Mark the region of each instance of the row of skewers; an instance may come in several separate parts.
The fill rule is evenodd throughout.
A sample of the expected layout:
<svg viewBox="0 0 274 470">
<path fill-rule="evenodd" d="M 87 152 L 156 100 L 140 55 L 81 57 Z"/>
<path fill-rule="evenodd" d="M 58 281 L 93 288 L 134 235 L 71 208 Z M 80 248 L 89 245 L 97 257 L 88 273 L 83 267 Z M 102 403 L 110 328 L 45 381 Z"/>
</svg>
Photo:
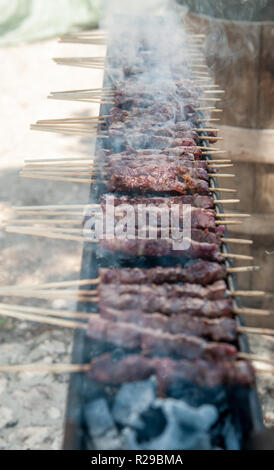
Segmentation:
<svg viewBox="0 0 274 470">
<path fill-rule="evenodd" d="M 154 64 L 151 52 L 140 54 L 138 63 L 128 64 L 126 58 L 112 59 L 94 58 L 57 60 L 58 63 L 97 68 L 106 67 L 109 76 L 123 75 L 123 81 L 113 81 L 113 86 L 99 90 L 78 90 L 52 93 L 49 98 L 101 103 L 112 106 L 108 114 L 95 118 L 70 118 L 40 121 L 32 127 L 37 130 L 67 134 L 97 136 L 113 148 L 100 153 L 100 159 L 62 159 L 26 161 L 22 177 L 90 184 L 99 180 L 107 188 L 99 203 L 84 207 L 95 217 L 105 215 L 107 192 L 115 194 L 114 202 L 116 209 L 126 203 L 136 212 L 138 205 L 153 205 L 157 209 L 161 204 L 178 205 L 190 204 L 192 226 L 190 247 L 182 252 L 174 251 L 170 237 L 170 223 L 166 239 L 160 238 L 156 222 L 156 236 L 152 239 L 89 238 L 84 236 L 83 225 L 90 214 L 83 214 L 83 206 L 30 206 L 15 209 L 16 215 L 27 218 L 11 220 L 7 228 L 8 232 L 29 234 L 51 238 L 99 243 L 101 250 L 133 257 L 180 257 L 194 261 L 189 267 L 101 270 L 99 279 L 87 280 L 17 288 L 7 287 L 0 290 L 0 295 L 51 299 L 60 296 L 70 299 L 76 292 L 59 288 L 79 286 L 78 301 L 98 305 L 98 314 L 75 312 L 0 304 L 0 313 L 13 318 L 43 322 L 58 326 L 84 329 L 92 340 L 124 348 L 128 355 L 116 363 L 110 353 L 82 366 L 52 366 L 52 371 L 87 371 L 91 378 L 100 382 L 117 384 L 140 380 L 156 374 L 160 389 L 166 393 L 171 384 L 182 381 L 189 381 L 204 387 L 241 384 L 247 386 L 254 385 L 254 372 L 248 359 L 260 359 L 238 352 L 236 345 L 239 333 L 273 334 L 272 330 L 241 327 L 234 315 L 270 315 L 269 311 L 237 308 L 234 299 L 236 295 L 263 295 L 259 292 L 228 291 L 226 281 L 229 274 L 256 270 L 256 267 L 232 267 L 223 263 L 227 259 L 251 260 L 252 257 L 227 253 L 223 249 L 223 242 L 251 245 L 251 240 L 227 239 L 225 232 L 225 226 L 239 224 L 246 214 L 221 213 L 218 208 L 223 204 L 234 204 L 238 200 L 217 200 L 218 193 L 234 193 L 232 189 L 215 187 L 213 177 L 232 178 L 231 174 L 217 172 L 232 165 L 229 159 L 207 160 L 207 155 L 217 155 L 223 152 L 208 145 L 218 142 L 218 129 L 209 126 L 218 119 L 209 117 L 208 113 L 221 111 L 212 106 L 204 106 L 204 102 L 217 102 L 216 94 L 224 92 L 208 81 L 207 71 L 199 56 L 199 50 L 193 50 L 184 63 L 171 67 L 172 81 L 164 77 L 158 85 L 159 98 L 155 104 L 155 87 L 153 83 L 138 81 Z M 63 41 L 90 43 L 104 43 L 103 36 L 81 35 Z M 25 370 L 23 366 L 0 368 L 5 371 Z M 116 222 L 123 216 L 123 212 L 115 214 Z M 201 38 L 197 36 L 193 41 L 198 45 Z M 143 228 L 136 223 L 136 232 Z M 183 217 L 179 226 L 183 229 Z"/>
</svg>

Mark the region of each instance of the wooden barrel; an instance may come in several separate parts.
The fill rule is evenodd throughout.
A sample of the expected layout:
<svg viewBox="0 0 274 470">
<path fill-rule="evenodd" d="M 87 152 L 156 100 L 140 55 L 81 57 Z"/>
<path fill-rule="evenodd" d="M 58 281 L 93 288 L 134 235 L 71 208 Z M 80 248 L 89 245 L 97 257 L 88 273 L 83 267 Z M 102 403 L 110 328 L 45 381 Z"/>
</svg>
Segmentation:
<svg viewBox="0 0 274 470">
<path fill-rule="evenodd" d="M 232 186 L 229 179 L 220 180 L 220 187 L 236 187 L 241 202 L 232 209 L 251 213 L 251 219 L 230 231 L 232 235 L 236 235 L 240 238 L 251 238 L 255 241 L 252 247 L 232 245 L 234 253 L 253 254 L 255 263 L 262 266 L 263 270 L 259 273 L 239 275 L 239 286 L 243 289 L 264 289 L 267 293 L 266 298 L 246 300 L 245 305 L 270 308 L 274 312 L 274 161 L 274 2 L 270 1 L 268 7 L 268 19 L 272 17 L 273 21 L 236 21 L 202 15 L 190 12 L 184 17 L 184 21 L 194 32 L 206 34 L 205 49 L 208 64 L 216 81 L 226 92 L 222 105 L 221 134 L 224 138 L 223 147 L 235 165 L 232 172 L 237 175 Z M 264 319 L 253 318 L 255 323 L 274 327 L 274 316 Z"/>
</svg>

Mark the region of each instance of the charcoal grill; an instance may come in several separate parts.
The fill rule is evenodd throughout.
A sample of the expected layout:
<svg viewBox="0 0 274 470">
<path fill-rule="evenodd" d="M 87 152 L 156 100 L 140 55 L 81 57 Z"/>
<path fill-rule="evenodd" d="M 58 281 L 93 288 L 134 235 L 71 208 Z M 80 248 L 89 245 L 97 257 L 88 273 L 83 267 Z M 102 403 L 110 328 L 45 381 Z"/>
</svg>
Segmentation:
<svg viewBox="0 0 274 470">
<path fill-rule="evenodd" d="M 65 422 L 65 433 L 63 449 L 68 450 L 94 450 L 93 444 L 88 437 L 84 414 L 85 407 L 89 401 L 102 396 L 111 401 L 116 391 L 115 387 L 107 387 L 96 384 L 83 374 L 73 374 L 70 379 Z M 256 387 L 250 389 L 237 386 L 227 392 L 227 400 L 232 418 L 240 430 L 242 437 L 241 447 L 245 448 L 246 444 L 254 434 L 261 434 L 264 430 L 262 412 Z M 159 260 L 151 259 L 130 259 L 114 255 L 98 258 L 96 252 L 99 248 L 91 243 L 85 243 L 82 258 L 81 279 L 97 279 L 99 267 L 143 267 L 148 268 L 160 265 Z M 74 335 L 74 341 L 72 357 L 72 364 L 88 363 L 94 357 L 113 349 L 106 349 L 106 345 L 91 342 L 84 331 L 77 330 Z M 98 204 L 99 197 L 106 192 L 99 176 L 97 182 L 91 187 L 88 204 Z M 239 351 L 246 353 L 250 352 L 246 335 L 239 335 L 238 344 Z M 98 154 L 103 147 L 111 149 L 111 141 L 103 141 L 97 140 L 95 158 L 99 164 Z M 91 312 L 96 312 L 96 306 L 81 302 L 78 306 L 78 311 Z M 231 290 L 237 290 L 237 281 L 235 275 L 229 275 L 228 286 Z M 100 116 L 109 114 L 110 106 L 101 104 Z M 230 245 L 225 243 L 222 250 L 227 253 L 231 252 Z M 237 316 L 239 325 L 245 326 L 244 318 Z M 235 301 L 238 307 L 242 306 L 240 301 L 237 297 Z M 217 181 L 212 178 L 212 185 L 217 188 Z M 205 139 L 201 145 L 209 146 L 209 142 Z M 177 257 L 172 264 L 178 264 L 181 260 Z M 104 86 L 111 86 L 105 77 Z M 234 264 L 226 260 L 227 268 Z M 166 265 L 167 259 L 162 259 L 161 264 Z M 224 212 L 222 206 L 218 206 L 220 212 Z M 121 350 L 117 354 L 123 354 Z"/>
</svg>

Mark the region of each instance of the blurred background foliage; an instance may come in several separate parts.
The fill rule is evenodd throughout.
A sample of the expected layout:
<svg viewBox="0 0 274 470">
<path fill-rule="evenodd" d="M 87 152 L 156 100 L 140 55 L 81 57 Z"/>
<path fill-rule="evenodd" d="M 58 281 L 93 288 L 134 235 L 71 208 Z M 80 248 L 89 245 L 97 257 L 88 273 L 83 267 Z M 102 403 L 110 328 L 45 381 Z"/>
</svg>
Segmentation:
<svg viewBox="0 0 274 470">
<path fill-rule="evenodd" d="M 80 29 L 97 27 L 101 10 L 103 5 L 103 0 L 0 0 L 0 46 L 13 45 L 27 42 L 40 40 Z"/>
</svg>

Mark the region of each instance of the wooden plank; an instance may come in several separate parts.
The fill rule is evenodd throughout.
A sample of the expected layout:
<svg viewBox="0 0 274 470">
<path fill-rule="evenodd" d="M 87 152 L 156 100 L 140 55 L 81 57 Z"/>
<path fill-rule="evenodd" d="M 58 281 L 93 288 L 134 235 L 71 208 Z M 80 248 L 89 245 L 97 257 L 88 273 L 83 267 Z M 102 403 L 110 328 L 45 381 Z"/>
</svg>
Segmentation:
<svg viewBox="0 0 274 470">
<path fill-rule="evenodd" d="M 274 128 L 274 46 L 273 48 L 274 40 L 274 23 L 265 23 L 262 25 L 261 40 L 261 50 L 260 63 L 259 84 L 258 88 L 259 98 L 258 103 L 257 126 L 259 128 Z"/>
<path fill-rule="evenodd" d="M 232 158 L 233 161 L 242 162 L 250 162 L 272 164 L 274 165 L 274 129 L 250 129 L 238 127 L 222 125 L 217 125 L 220 129 L 220 135 L 224 137 L 224 141 L 220 143 L 219 147 L 227 151 L 228 153 L 228 158 Z"/>
<path fill-rule="evenodd" d="M 207 34 L 207 38 L 205 42 L 205 51 L 208 63 L 215 77 L 215 80 L 226 93 L 223 104 L 223 124 L 251 128 L 257 128 L 258 88 L 258 78 L 260 58 L 260 24 L 247 22 L 232 22 L 188 13 L 187 20 L 193 30 Z"/>
</svg>

